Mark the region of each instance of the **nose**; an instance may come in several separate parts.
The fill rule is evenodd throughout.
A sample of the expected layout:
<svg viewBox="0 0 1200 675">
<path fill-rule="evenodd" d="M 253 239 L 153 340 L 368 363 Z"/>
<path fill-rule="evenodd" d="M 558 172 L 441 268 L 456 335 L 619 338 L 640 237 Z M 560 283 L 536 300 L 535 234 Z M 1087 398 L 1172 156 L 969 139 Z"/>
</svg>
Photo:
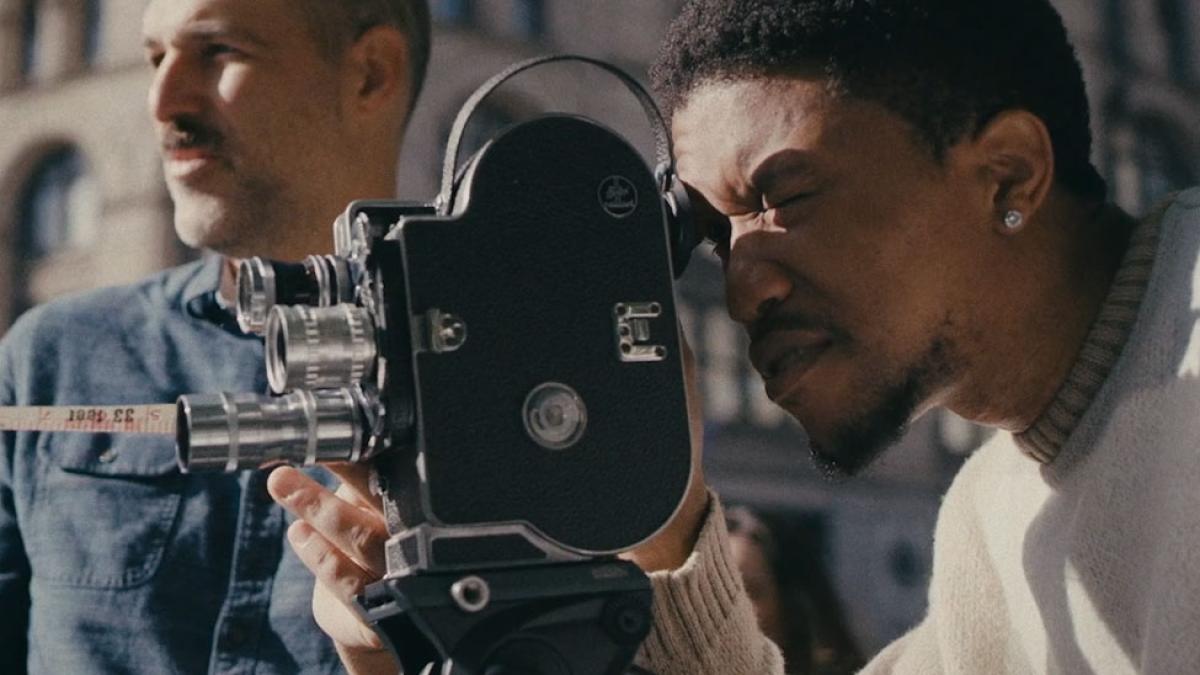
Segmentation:
<svg viewBox="0 0 1200 675">
<path fill-rule="evenodd" d="M 203 73 L 195 62 L 177 51 L 168 51 L 163 57 L 156 70 L 148 94 L 148 106 L 151 114 L 157 122 L 167 123 L 186 115 L 196 115 L 202 111 L 204 104 L 204 90 Z"/>
<path fill-rule="evenodd" d="M 732 229 L 729 253 L 725 271 L 726 297 L 730 316 L 737 322 L 748 325 L 764 317 L 771 309 L 785 300 L 794 291 L 794 284 L 785 266 L 778 260 L 779 242 L 762 231 L 735 225 Z"/>
</svg>

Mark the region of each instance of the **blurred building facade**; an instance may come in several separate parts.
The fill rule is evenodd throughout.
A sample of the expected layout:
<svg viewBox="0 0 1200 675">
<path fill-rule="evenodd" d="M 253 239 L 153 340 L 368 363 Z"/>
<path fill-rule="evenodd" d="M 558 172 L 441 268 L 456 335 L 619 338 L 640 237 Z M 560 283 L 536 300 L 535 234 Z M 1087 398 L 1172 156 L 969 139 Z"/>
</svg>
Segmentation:
<svg viewBox="0 0 1200 675">
<path fill-rule="evenodd" d="M 174 237 L 158 155 L 144 103 L 150 75 L 141 55 L 140 18 L 146 0 L 0 0 L 0 333 L 27 307 L 69 292 L 128 281 L 193 257 Z M 701 363 L 706 412 L 707 472 L 727 499 L 816 522 L 850 624 L 869 654 L 921 617 L 930 565 L 932 528 L 940 496 L 965 455 L 982 439 L 981 431 L 949 415 L 931 415 L 916 425 L 902 444 L 865 477 L 849 484 L 828 485 L 809 465 L 801 431 L 763 397 L 761 384 L 745 359 L 745 337 L 724 315 L 718 267 L 700 254 L 681 289 L 685 323 Z M 1083 59 L 1092 101 L 1097 163 L 1109 179 L 1115 201 L 1137 214 L 1168 192 L 1200 181 L 1200 7 L 1191 0 L 1056 0 Z M 569 51 L 607 59 L 642 77 L 680 0 L 432 0 L 438 27 L 428 87 L 412 123 L 402 159 L 399 197 L 428 200 L 436 193 L 443 145 L 455 113 L 474 88 L 509 62 L 547 51 Z M 477 142 L 510 123 L 548 109 L 588 114 L 650 149 L 650 135 L 636 101 L 608 76 L 571 67 L 557 67 L 507 85 L 481 107 L 469 135 Z"/>
</svg>

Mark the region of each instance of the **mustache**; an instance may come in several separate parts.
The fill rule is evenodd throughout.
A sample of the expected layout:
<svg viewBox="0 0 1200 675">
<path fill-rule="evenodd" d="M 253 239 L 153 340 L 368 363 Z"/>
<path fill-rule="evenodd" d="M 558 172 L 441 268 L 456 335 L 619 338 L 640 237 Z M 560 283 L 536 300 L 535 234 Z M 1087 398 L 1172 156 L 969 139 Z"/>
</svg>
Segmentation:
<svg viewBox="0 0 1200 675">
<path fill-rule="evenodd" d="M 214 127 L 207 125 L 197 118 L 185 116 L 181 116 L 172 120 L 166 127 L 161 140 L 161 144 L 164 151 L 172 151 L 199 148 L 217 152 L 226 144 L 226 136 Z"/>
<path fill-rule="evenodd" d="M 844 337 L 842 332 L 829 321 L 813 315 L 795 312 L 774 311 L 748 325 L 747 332 L 752 342 L 756 342 L 772 332 L 792 330 L 821 331 L 829 333 L 836 339 Z"/>
</svg>

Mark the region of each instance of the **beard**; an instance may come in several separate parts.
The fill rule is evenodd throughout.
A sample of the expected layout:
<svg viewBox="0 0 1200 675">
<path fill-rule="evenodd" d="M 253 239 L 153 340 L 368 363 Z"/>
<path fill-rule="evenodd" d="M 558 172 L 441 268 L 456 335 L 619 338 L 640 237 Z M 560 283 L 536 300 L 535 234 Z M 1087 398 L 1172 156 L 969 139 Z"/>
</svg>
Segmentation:
<svg viewBox="0 0 1200 675">
<path fill-rule="evenodd" d="M 196 149 L 212 153 L 214 167 L 198 177 L 179 179 L 168 175 L 166 183 L 174 206 L 174 222 L 177 235 L 188 247 L 211 250 L 227 255 L 242 256 L 260 253 L 280 234 L 273 224 L 295 222 L 296 210 L 288 194 L 286 181 L 261 162 L 248 161 L 242 145 L 231 133 L 195 116 L 179 116 L 162 129 L 161 145 L 165 152 Z"/>
<path fill-rule="evenodd" d="M 911 422 L 931 392 L 935 390 L 958 369 L 951 341 L 944 334 L 934 338 L 926 352 L 916 363 L 874 386 L 865 398 L 866 403 L 854 414 L 834 427 L 828 438 L 819 441 L 809 438 L 809 450 L 815 466 L 828 480 L 841 481 L 861 473 L 905 435 Z"/>
<path fill-rule="evenodd" d="M 281 186 L 272 182 L 250 177 L 238 176 L 238 182 L 231 181 L 217 189 L 194 189 L 189 186 L 168 185 L 174 206 L 174 222 L 176 233 L 183 242 L 192 248 L 212 250 L 223 254 L 243 257 L 260 253 L 270 244 L 271 237 L 278 234 L 272 224 L 288 221 L 290 201 L 284 198 Z"/>
</svg>

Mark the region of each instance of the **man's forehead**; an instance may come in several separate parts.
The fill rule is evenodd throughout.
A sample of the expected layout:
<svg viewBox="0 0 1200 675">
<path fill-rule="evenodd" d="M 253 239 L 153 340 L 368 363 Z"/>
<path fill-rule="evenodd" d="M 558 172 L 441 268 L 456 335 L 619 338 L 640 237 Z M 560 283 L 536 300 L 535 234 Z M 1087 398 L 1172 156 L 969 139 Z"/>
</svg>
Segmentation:
<svg viewBox="0 0 1200 675">
<path fill-rule="evenodd" d="M 231 31 L 250 32 L 260 29 L 274 32 L 284 28 L 289 18 L 297 19 L 299 10 L 295 7 L 301 0 L 151 0 L 143 15 L 143 35 L 148 40 L 168 40 L 178 33 L 186 31 L 201 32 Z"/>
<path fill-rule="evenodd" d="M 764 161 L 786 147 L 799 152 L 815 152 L 826 141 L 832 122 L 826 113 L 834 99 L 818 81 L 785 79 L 753 79 L 703 84 L 696 88 L 674 115 L 672 126 L 678 156 L 679 172 L 683 179 L 702 189 L 706 185 L 734 185 L 748 182 Z"/>
</svg>

